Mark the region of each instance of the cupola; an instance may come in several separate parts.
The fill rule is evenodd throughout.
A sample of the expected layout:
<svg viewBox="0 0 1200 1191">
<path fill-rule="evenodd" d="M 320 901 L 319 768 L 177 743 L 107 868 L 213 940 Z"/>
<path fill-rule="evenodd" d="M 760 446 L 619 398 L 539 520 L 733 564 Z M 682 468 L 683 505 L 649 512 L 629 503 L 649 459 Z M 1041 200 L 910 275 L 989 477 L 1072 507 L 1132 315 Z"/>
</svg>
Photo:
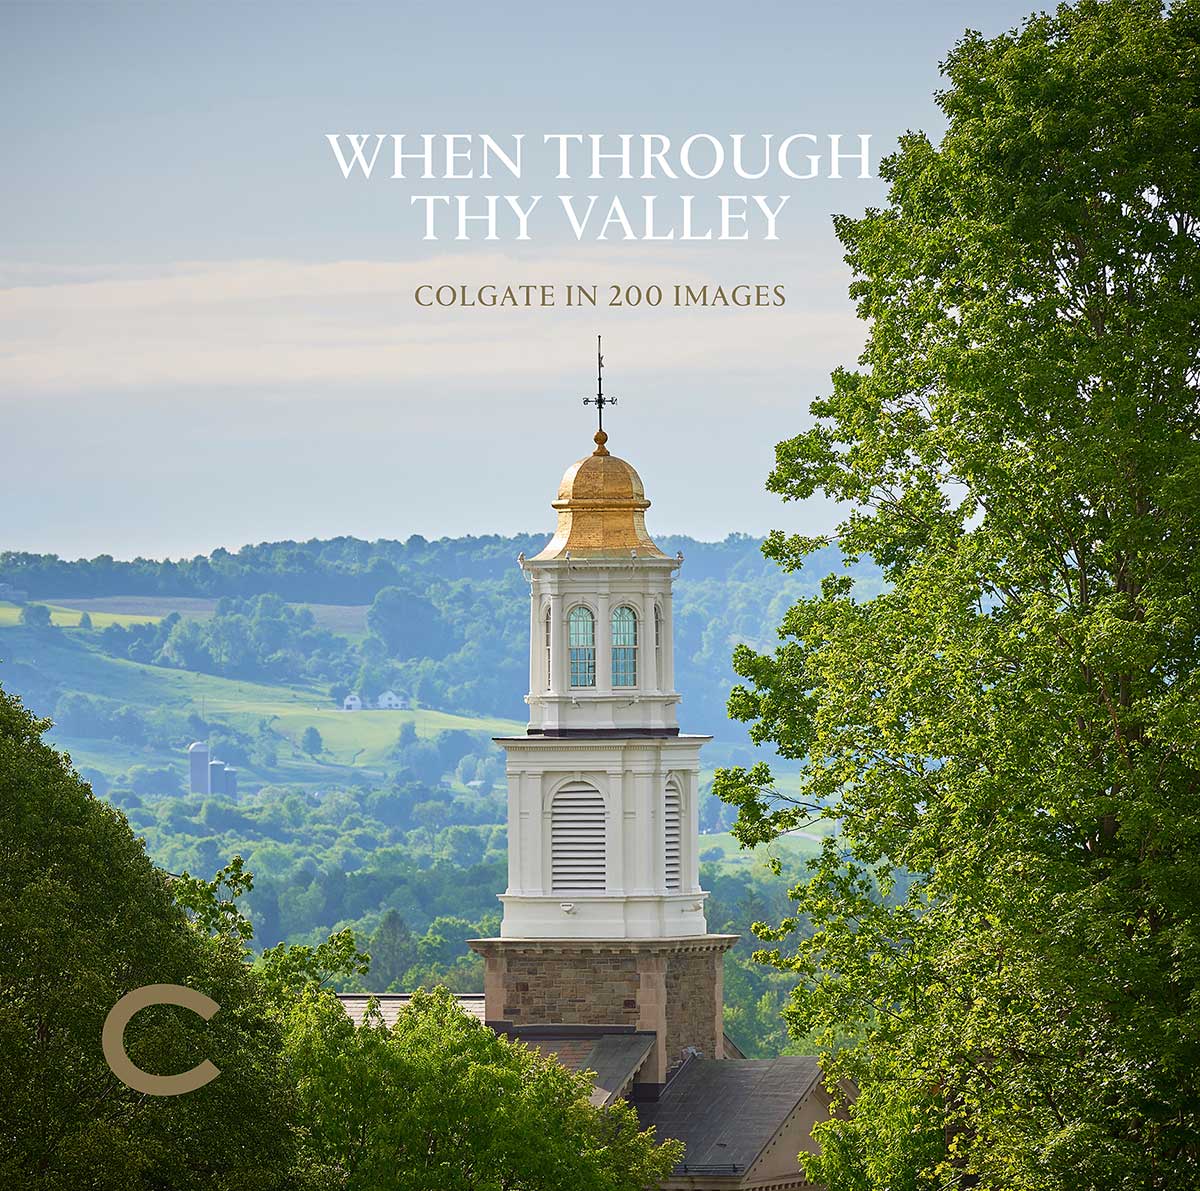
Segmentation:
<svg viewBox="0 0 1200 1191">
<path fill-rule="evenodd" d="M 596 450 L 570 466 L 565 473 L 552 506 L 557 512 L 558 520 L 553 538 L 532 561 L 539 562 L 562 558 L 628 558 L 636 552 L 637 557 L 665 557 L 650 537 L 645 525 L 644 514 L 650 503 L 645 497 L 642 481 L 632 465 L 607 451 L 608 435 L 601 429 L 595 435 Z"/>
</svg>

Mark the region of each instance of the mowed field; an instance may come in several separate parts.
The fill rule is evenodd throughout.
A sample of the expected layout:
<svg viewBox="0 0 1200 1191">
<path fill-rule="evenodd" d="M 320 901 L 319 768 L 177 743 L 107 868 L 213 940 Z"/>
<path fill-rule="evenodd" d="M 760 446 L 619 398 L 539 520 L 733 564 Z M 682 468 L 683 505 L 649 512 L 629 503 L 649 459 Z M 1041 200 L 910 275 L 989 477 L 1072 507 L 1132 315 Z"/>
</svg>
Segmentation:
<svg viewBox="0 0 1200 1191">
<path fill-rule="evenodd" d="M 214 599 L 158 596 L 112 596 L 94 598 L 54 597 L 33 601 L 51 606 L 53 622 L 65 627 L 76 626 L 83 611 L 88 612 L 96 629 L 112 623 L 122 624 L 156 622 L 173 612 L 185 618 L 206 619 L 212 616 L 218 601 Z M 309 603 L 300 605 L 311 610 L 317 623 L 322 627 L 353 639 L 360 639 L 367 634 L 367 605 L 334 605 Z M 0 602 L 0 627 L 18 623 L 20 609 L 16 605 Z"/>
<path fill-rule="evenodd" d="M 90 615 L 94 629 L 101 629 L 112 624 L 128 625 L 136 623 L 157 622 L 167 613 L 149 613 L 128 608 L 129 600 L 111 601 L 121 609 L 92 606 L 110 604 L 108 600 L 74 600 L 69 606 L 57 601 L 30 601 L 43 604 L 50 609 L 52 623 L 60 627 L 77 627 L 85 610 Z M 20 623 L 21 606 L 6 602 L 0 602 L 0 628 L 14 627 Z M 183 601 L 189 603 L 209 602 L 205 601 Z"/>
</svg>

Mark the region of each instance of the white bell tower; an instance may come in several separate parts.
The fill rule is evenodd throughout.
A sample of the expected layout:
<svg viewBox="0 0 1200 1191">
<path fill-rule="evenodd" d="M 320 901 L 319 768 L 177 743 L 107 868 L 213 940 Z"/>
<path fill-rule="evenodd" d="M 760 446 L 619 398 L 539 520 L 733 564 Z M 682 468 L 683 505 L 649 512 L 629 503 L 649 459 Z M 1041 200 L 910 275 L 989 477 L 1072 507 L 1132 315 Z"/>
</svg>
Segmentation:
<svg viewBox="0 0 1200 1191">
<path fill-rule="evenodd" d="M 518 559 L 530 589 L 529 724 L 525 735 L 497 739 L 506 752 L 508 788 L 508 878 L 500 937 L 470 942 L 485 959 L 485 1010 L 488 1021 L 649 1030 L 657 1036 L 654 1057 L 642 1078 L 661 1083 L 671 1061 L 688 1048 L 723 1057 L 722 956 L 737 936 L 708 935 L 699 876 L 698 797 L 701 747 L 711 737 L 679 733 L 672 644 L 672 580 L 683 559 L 664 556 L 646 531 L 644 486 L 633 466 L 609 453 L 602 421 L 593 452 L 567 469 L 553 505 L 559 519 L 553 538 L 537 556 Z M 602 419 L 606 399 L 599 384 L 596 402 Z"/>
<path fill-rule="evenodd" d="M 671 584 L 682 559 L 666 558 L 649 537 L 643 521 L 648 502 L 635 469 L 608 452 L 603 430 L 595 435 L 596 450 L 567 470 L 554 503 L 559 523 L 553 539 L 535 558 L 519 560 L 530 587 L 530 721 L 526 736 L 500 739 L 506 751 L 509 785 L 509 885 L 504 896 L 503 938 L 651 938 L 705 935 L 704 894 L 699 887 L 697 807 L 700 746 L 710 737 L 681 735 L 677 724 L 671 641 Z"/>
</svg>

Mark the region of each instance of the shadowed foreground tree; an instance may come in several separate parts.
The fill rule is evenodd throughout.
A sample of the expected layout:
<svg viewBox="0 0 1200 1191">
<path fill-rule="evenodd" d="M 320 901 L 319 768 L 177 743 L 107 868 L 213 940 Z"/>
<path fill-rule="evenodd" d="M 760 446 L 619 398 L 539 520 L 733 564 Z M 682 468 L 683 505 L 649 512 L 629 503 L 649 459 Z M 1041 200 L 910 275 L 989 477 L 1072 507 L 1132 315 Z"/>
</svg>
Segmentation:
<svg viewBox="0 0 1200 1191">
<path fill-rule="evenodd" d="M 194 928 L 173 896 L 165 874 L 153 866 L 119 810 L 95 798 L 64 757 L 39 739 L 50 723 L 36 718 L 0 689 L 0 1087 L 0 1187 L 104 1189 L 282 1187 L 291 1162 L 290 1097 L 281 1077 L 282 1037 L 236 939 Z M 100 1042 L 103 1021 L 119 997 L 151 982 L 184 984 L 217 1000 L 221 1010 L 207 1023 L 189 1010 L 162 1005 L 136 1014 L 125 1033 L 128 1054 L 145 1071 L 175 1075 L 209 1058 L 222 1075 L 197 1091 L 171 1098 L 143 1096 L 116 1080 L 103 1057 Z"/>
<path fill-rule="evenodd" d="M 836 222 L 870 334 L 858 371 L 837 371 L 832 395 L 815 402 L 816 428 L 780 445 L 769 486 L 787 500 L 825 494 L 854 508 L 832 539 L 771 536 L 765 550 L 789 571 L 830 539 L 849 557 L 874 556 L 890 587 L 861 602 L 844 576 L 787 612 L 773 656 L 739 648 L 730 711 L 787 756 L 808 759 L 799 800 L 779 798 L 766 766 L 720 774 L 717 792 L 740 809 L 736 835 L 753 845 L 823 813 L 842 825 L 794 896 L 796 915 L 759 934 L 776 945 L 767 957 L 799 978 L 789 1017 L 794 1031 L 862 1036 L 826 1060 L 830 1076 L 852 1076 L 863 1090 L 848 1119 L 818 1127 L 826 1151 L 809 1170 L 832 1189 L 988 1187 L 1025 1191 L 1200 1186 L 1200 617 L 1200 297 L 1200 5 L 1086 0 L 990 41 L 970 33 L 945 63 L 947 132 L 938 147 L 912 133 L 880 170 L 891 186 L 886 208 Z M 907 896 L 883 897 L 900 871 L 914 876 Z"/>
</svg>

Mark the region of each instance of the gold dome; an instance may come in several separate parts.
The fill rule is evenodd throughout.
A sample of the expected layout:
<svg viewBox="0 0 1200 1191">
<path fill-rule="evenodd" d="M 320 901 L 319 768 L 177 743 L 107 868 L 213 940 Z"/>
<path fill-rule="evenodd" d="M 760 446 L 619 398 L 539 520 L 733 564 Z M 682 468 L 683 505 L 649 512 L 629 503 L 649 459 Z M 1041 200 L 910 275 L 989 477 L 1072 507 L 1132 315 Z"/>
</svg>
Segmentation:
<svg viewBox="0 0 1200 1191">
<path fill-rule="evenodd" d="M 531 562 L 563 558 L 568 551 L 573 558 L 617 557 L 629 558 L 634 550 L 640 557 L 665 557 L 648 535 L 644 521 L 644 512 L 649 506 L 640 477 L 630 464 L 610 454 L 606 448 L 607 436 L 601 429 L 595 436 L 596 450 L 567 469 L 559 488 L 558 497 L 551 505 L 559 513 L 555 536 Z"/>
</svg>

